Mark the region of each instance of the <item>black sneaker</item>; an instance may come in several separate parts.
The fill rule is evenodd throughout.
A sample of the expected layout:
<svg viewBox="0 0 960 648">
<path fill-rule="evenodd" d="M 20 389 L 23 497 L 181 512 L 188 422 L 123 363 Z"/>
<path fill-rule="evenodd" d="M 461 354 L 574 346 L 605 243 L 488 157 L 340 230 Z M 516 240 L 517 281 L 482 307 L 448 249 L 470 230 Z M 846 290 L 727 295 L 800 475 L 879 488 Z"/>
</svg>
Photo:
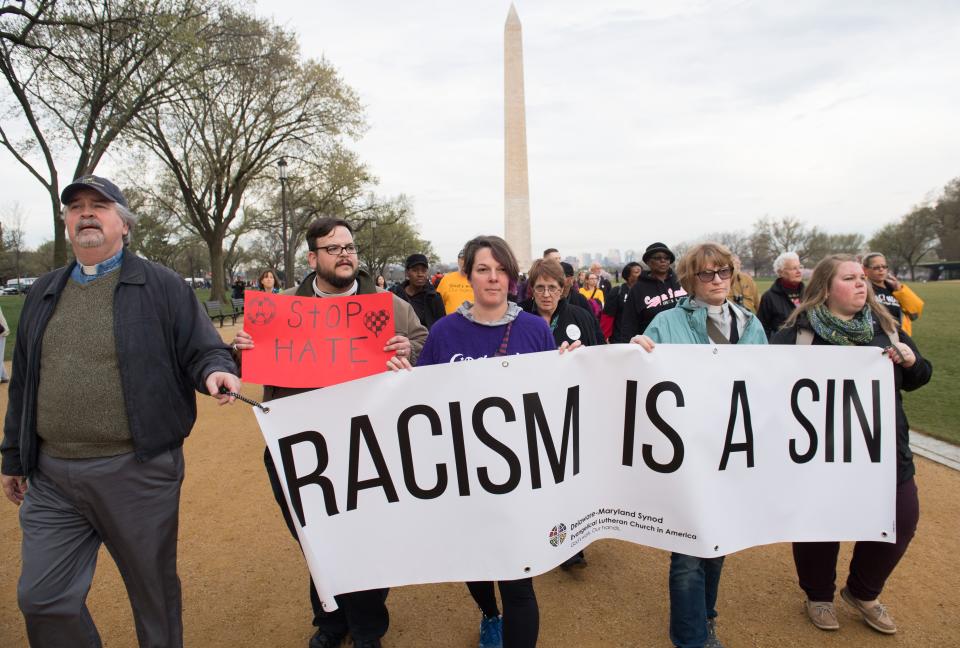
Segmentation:
<svg viewBox="0 0 960 648">
<path fill-rule="evenodd" d="M 336 634 L 324 629 L 318 629 L 309 641 L 308 648 L 339 648 L 345 635 Z"/>
<path fill-rule="evenodd" d="M 356 641 L 353 643 L 354 648 L 382 648 L 382 645 L 378 637 L 373 639 L 371 639 Z"/>
<path fill-rule="evenodd" d="M 566 560 L 560 565 L 563 570 L 569 570 L 575 567 L 584 568 L 588 565 L 582 550 L 570 558 Z"/>
</svg>

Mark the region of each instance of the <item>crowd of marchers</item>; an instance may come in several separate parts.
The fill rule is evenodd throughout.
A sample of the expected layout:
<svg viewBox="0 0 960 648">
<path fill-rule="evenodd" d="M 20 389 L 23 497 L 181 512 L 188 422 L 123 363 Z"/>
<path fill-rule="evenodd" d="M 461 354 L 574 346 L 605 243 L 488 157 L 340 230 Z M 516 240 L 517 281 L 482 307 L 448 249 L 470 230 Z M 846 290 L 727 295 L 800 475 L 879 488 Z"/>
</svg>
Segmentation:
<svg viewBox="0 0 960 648">
<path fill-rule="evenodd" d="M 21 510 L 22 552 L 17 596 L 31 646 L 100 646 L 100 637 L 86 605 L 100 545 L 105 543 L 120 569 L 132 607 L 139 646 L 182 646 L 181 593 L 176 560 L 180 492 L 184 471 L 182 445 L 196 419 L 196 391 L 232 403 L 240 390 L 239 365 L 256 340 L 242 329 L 225 345 L 188 285 L 170 270 L 127 252 L 138 220 L 120 189 L 106 178 L 89 176 L 77 179 L 62 191 L 63 216 L 76 261 L 37 279 L 24 304 L 16 339 L 2 445 L 2 491 Z M 470 238 L 459 254 L 457 269 L 431 281 L 427 256 L 413 249 L 405 264 L 406 280 L 391 288 L 396 334 L 384 342 L 388 370 L 533 352 L 581 353 L 580 348 L 609 343 L 636 344 L 650 354 L 663 344 L 776 344 L 880 347 L 893 365 L 896 394 L 896 543 L 857 542 L 840 596 L 873 630 L 892 635 L 897 627 L 879 596 L 918 527 L 919 505 L 901 393 L 928 383 L 933 369 L 909 336 L 911 324 L 922 314 L 923 301 L 890 274 L 883 255 L 830 255 L 816 265 L 806 282 L 798 256 L 787 252 L 775 260 L 776 282 L 760 297 L 752 279 L 740 270 L 738 259 L 720 243 L 694 245 L 680 259 L 662 242 L 648 245 L 640 262 L 624 265 L 616 286 L 599 266 L 578 273 L 550 248 L 528 268 L 520 268 L 508 243 L 496 235 Z M 664 639 L 681 648 L 722 646 L 716 619 L 724 557 L 704 558 L 672 553 L 669 568 L 670 619 Z M 320 299 L 387 292 L 386 284 L 360 269 L 351 223 L 323 217 L 305 231 L 311 272 L 287 294 Z M 478 648 L 534 648 L 542 621 L 532 578 L 466 584 L 479 610 Z M 314 629 L 309 648 L 336 648 L 350 635 L 354 648 L 378 648 L 388 629 L 387 588 L 339 594 L 336 612 L 324 611 L 311 578 L 305 574 Z M 834 605 L 839 542 L 793 543 L 793 556 L 810 623 L 826 632 L 840 628 Z M 281 515 L 295 541 L 299 537 L 270 453 L 264 450 L 263 462 Z M 276 272 L 267 268 L 258 276 L 258 289 L 280 293 Z M 264 386 L 263 401 L 304 391 L 276 385 Z M 583 551 L 562 564 L 563 569 L 587 568 Z"/>
</svg>

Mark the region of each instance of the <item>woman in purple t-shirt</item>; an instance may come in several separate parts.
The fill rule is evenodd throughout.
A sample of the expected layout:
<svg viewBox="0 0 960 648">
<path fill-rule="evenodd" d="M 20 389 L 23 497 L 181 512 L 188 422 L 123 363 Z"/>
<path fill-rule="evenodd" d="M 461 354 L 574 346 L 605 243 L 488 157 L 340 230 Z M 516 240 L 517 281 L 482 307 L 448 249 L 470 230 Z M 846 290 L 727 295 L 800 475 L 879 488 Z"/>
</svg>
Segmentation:
<svg viewBox="0 0 960 648">
<path fill-rule="evenodd" d="M 557 349 L 551 330 L 543 318 L 526 312 L 507 299 L 511 285 L 516 285 L 519 274 L 517 262 L 507 243 L 498 236 L 480 236 L 469 241 L 464 250 L 464 271 L 473 289 L 475 303 L 465 302 L 453 313 L 437 321 L 431 329 L 418 361 L 419 366 L 551 350 Z M 531 578 L 499 582 L 504 616 L 499 613 L 492 581 L 466 583 L 483 616 L 481 621 L 479 648 L 532 648 L 536 645 L 539 627 L 539 611 Z M 560 349 L 560 353 L 580 346 L 578 341 L 571 345 L 564 342 Z"/>
</svg>

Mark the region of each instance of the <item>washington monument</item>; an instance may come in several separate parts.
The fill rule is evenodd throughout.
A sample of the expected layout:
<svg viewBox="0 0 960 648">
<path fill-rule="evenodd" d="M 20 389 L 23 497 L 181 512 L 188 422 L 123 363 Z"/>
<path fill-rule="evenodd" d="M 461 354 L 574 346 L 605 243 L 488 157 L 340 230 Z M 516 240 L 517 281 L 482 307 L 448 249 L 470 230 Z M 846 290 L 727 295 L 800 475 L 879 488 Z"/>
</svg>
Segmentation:
<svg viewBox="0 0 960 648">
<path fill-rule="evenodd" d="M 531 251 L 529 193 L 528 182 L 522 40 L 521 25 L 515 8 L 512 3 L 505 23 L 504 38 L 504 109 L 505 145 L 505 238 L 516 256 L 521 271 L 526 273 L 532 262 Z"/>
</svg>

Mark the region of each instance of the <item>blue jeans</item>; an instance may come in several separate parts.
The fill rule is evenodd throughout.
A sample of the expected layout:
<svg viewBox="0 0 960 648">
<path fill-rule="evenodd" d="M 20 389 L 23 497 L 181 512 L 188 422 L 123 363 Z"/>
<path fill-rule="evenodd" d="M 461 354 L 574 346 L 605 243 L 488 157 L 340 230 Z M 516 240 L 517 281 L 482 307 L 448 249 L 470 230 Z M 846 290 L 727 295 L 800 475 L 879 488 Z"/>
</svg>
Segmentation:
<svg viewBox="0 0 960 648">
<path fill-rule="evenodd" d="M 672 552 L 669 576 L 670 602 L 670 638 L 673 644 L 679 648 L 702 648 L 707 638 L 707 620 L 718 616 L 715 609 L 719 583 L 724 557 L 710 558 L 700 558 Z"/>
</svg>

